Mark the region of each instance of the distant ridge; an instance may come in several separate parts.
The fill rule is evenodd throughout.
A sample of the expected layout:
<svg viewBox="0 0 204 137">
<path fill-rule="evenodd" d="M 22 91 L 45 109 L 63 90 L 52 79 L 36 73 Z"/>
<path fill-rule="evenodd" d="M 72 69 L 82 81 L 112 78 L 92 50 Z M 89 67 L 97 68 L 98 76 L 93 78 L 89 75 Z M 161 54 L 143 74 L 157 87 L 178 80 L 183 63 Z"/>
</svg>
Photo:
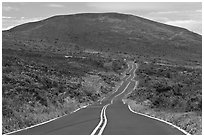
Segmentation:
<svg viewBox="0 0 204 137">
<path fill-rule="evenodd" d="M 9 30 L 3 32 L 3 48 L 7 48 L 10 42 L 6 41 L 15 38 L 19 40 L 26 41 L 24 40 L 42 41 L 56 47 L 61 48 L 69 47 L 70 45 L 74 45 L 79 48 L 90 49 L 105 51 L 142 55 L 157 57 L 161 57 L 168 58 L 191 61 L 201 61 L 202 55 L 202 36 L 183 28 L 172 26 L 142 18 L 137 16 L 125 14 L 114 13 L 86 13 L 67 15 L 60 15 L 52 17 L 36 22 L 28 23 L 21 25 L 15 27 Z"/>
</svg>

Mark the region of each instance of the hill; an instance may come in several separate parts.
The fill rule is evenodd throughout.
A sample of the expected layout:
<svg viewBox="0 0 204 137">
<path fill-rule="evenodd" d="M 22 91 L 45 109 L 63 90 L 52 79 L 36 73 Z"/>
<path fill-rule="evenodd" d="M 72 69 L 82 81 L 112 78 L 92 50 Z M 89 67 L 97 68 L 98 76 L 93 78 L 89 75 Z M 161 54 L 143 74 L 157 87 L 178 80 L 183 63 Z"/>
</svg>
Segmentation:
<svg viewBox="0 0 204 137">
<path fill-rule="evenodd" d="M 122 60 L 118 58 L 113 60 L 113 59 L 105 57 L 99 54 L 80 53 L 70 54 L 68 58 L 64 57 L 62 54 L 44 53 L 46 52 L 23 51 L 3 49 L 2 54 L 2 134 L 6 133 L 27 127 L 67 114 L 69 114 L 75 110 L 83 106 L 92 104 L 109 95 L 114 91 L 120 81 L 120 73 L 124 71 L 127 67 L 126 63 Z"/>
<path fill-rule="evenodd" d="M 138 90 L 135 90 L 130 94 L 129 99 L 136 100 L 140 97 L 144 100 L 153 97 L 148 100 L 153 103 L 152 107 L 156 109 L 165 109 L 173 112 L 178 111 L 184 114 L 196 111 L 196 115 L 200 117 L 202 105 L 201 95 L 202 91 L 202 73 L 201 69 L 202 53 L 202 36 L 182 28 L 167 25 L 135 16 L 115 13 L 86 13 L 80 14 L 55 16 L 41 21 L 23 24 L 15 27 L 2 33 L 2 133 L 6 133 L 12 131 L 30 126 L 71 112 L 82 106 L 96 102 L 104 97 L 109 96 L 119 84 L 121 75 L 127 67 L 124 57 L 128 60 L 136 60 L 139 65 L 137 73 L 139 81 Z M 149 91 L 154 91 L 150 95 Z M 164 90 L 164 92 L 159 91 Z"/>
<path fill-rule="evenodd" d="M 153 57 L 158 57 L 184 61 L 197 62 L 201 63 L 202 53 L 202 36 L 195 33 L 191 32 L 186 29 L 163 24 L 139 17 L 130 15 L 115 13 L 84 13 L 82 14 L 65 15 L 55 16 L 44 20 L 24 24 L 3 32 L 3 48 L 17 49 L 41 50 L 58 52 L 57 51 L 65 53 L 72 50 L 87 49 L 92 49 L 100 51 L 107 51 L 121 53 L 126 53 L 134 55 L 141 55 Z"/>
</svg>

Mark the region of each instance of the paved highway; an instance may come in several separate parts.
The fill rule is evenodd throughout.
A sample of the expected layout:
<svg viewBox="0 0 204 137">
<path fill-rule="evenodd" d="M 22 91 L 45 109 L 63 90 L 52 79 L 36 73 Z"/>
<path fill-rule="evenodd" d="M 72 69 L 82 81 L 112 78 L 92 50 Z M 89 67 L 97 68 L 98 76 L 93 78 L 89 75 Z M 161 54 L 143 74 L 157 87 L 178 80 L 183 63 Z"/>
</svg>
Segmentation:
<svg viewBox="0 0 204 137">
<path fill-rule="evenodd" d="M 125 95 L 131 92 L 137 85 L 137 81 L 134 80 L 135 76 L 135 72 L 137 68 L 137 64 L 130 62 L 127 72 L 129 75 L 124 76 L 121 83 L 120 87 L 111 95 L 103 100 L 96 103 L 85 108 L 79 110 L 74 113 L 59 118 L 50 122 L 36 126 L 27 129 L 12 133 L 18 135 L 91 135 L 149 135 L 184 135 L 184 133 L 177 129 L 163 122 L 140 115 L 134 113 L 129 110 L 127 104 L 123 104 L 122 99 Z"/>
</svg>

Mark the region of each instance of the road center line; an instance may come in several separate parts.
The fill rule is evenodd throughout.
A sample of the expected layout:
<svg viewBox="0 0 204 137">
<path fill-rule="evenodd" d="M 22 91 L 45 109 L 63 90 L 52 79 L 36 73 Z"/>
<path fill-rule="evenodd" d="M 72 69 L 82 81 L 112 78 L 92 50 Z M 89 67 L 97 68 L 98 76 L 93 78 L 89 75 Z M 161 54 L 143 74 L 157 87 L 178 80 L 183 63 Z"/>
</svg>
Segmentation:
<svg viewBox="0 0 204 137">
<path fill-rule="evenodd" d="M 107 104 L 104 110 L 103 115 L 105 120 L 103 126 L 101 128 L 101 130 L 100 130 L 98 135 L 101 135 L 103 132 L 107 124 L 107 122 L 106 111 L 105 113 L 106 109 L 110 104 Z"/>
<path fill-rule="evenodd" d="M 130 73 L 134 67 L 133 63 L 132 66 L 132 67 L 129 72 Z"/>
<path fill-rule="evenodd" d="M 100 102 L 101 105 L 102 103 L 102 101 L 106 98 L 104 97 L 103 97 Z"/>
<path fill-rule="evenodd" d="M 130 80 L 132 81 L 136 81 L 133 79 L 136 77 L 135 73 L 137 68 L 137 64 L 136 63 L 136 67 L 134 71 L 133 72 L 134 77 Z"/>
<path fill-rule="evenodd" d="M 124 92 L 125 92 L 125 91 L 128 87 L 130 83 L 130 81 L 122 92 L 113 97 L 112 101 L 111 99 L 111 104 L 113 104 L 113 103 L 114 98 L 115 98 L 120 95 Z"/>
<path fill-rule="evenodd" d="M 131 70 L 128 72 L 131 73 L 132 69 L 134 68 L 134 64 L 132 64 L 132 67 Z M 137 70 L 135 69 L 134 72 L 133 72 L 134 74 L 133 75 L 134 75 L 134 77 L 131 80 L 133 80 L 134 77 L 135 77 L 135 71 Z M 127 81 L 131 77 L 131 75 L 130 76 L 128 76 L 128 78 L 125 79 Z M 136 68 L 138 68 L 136 67 Z"/>
<path fill-rule="evenodd" d="M 100 121 L 98 125 L 96 127 L 91 134 L 92 135 L 94 135 L 102 123 L 103 121 L 103 112 L 106 106 L 106 105 L 102 108 L 100 116 Z"/>
<path fill-rule="evenodd" d="M 125 80 L 127 81 L 131 76 L 130 74 Z"/>
<path fill-rule="evenodd" d="M 111 104 L 107 104 L 104 106 L 103 107 L 101 111 L 100 117 L 100 121 L 98 125 L 96 127 L 91 134 L 91 135 L 95 135 L 98 130 L 100 129 L 99 133 L 97 134 L 100 135 L 103 133 L 103 132 L 107 124 L 106 109 L 109 105 L 113 104 L 113 103 L 114 98 L 115 98 L 125 92 L 131 82 L 128 82 L 128 83 L 123 91 L 115 96 L 114 96 L 112 100 L 111 99 Z M 115 92 L 116 92 L 123 83 L 125 81 L 122 81 L 122 82 L 118 88 L 117 88 Z M 132 64 L 132 69 L 129 71 L 131 72 L 134 67 Z M 100 124 L 105 123 L 102 125 Z M 101 102 L 103 100 L 102 98 Z M 129 78 L 131 75 L 128 77 Z"/>
<path fill-rule="evenodd" d="M 126 74 L 128 71 L 130 67 L 128 63 L 128 67 L 124 73 L 123 71 L 124 74 L 121 79 L 125 78 Z"/>
<path fill-rule="evenodd" d="M 137 81 L 136 80 L 135 85 L 133 89 L 134 90 L 136 90 L 136 88 L 139 82 Z"/>
<path fill-rule="evenodd" d="M 127 81 L 131 76 L 130 74 L 129 75 L 125 80 Z M 132 65 L 132 68 L 128 73 L 132 73 L 131 72 L 134 67 Z"/>
<path fill-rule="evenodd" d="M 96 127 L 91 134 L 91 135 L 95 135 L 98 130 L 103 122 L 103 118 L 104 119 L 104 123 L 99 132 L 99 136 L 100 135 L 103 133 L 103 129 L 104 130 L 107 123 L 107 118 L 105 112 L 106 109 L 108 105 L 110 105 L 110 104 L 109 104 L 108 104 L 104 106 L 101 111 L 100 117 L 100 121 L 98 125 Z M 111 100 L 111 105 L 113 102 L 113 99 L 116 97 L 120 95 L 124 92 L 125 92 L 125 91 L 128 87 L 130 83 L 131 82 L 129 82 L 123 91 L 115 96 L 114 96 L 112 100 Z"/>
</svg>

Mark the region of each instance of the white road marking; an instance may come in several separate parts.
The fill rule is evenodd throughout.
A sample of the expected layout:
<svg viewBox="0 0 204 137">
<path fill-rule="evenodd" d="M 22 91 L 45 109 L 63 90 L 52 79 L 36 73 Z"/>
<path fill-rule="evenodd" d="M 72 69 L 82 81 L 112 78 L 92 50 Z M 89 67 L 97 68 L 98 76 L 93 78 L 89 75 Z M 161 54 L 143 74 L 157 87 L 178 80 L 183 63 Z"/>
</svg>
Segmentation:
<svg viewBox="0 0 204 137">
<path fill-rule="evenodd" d="M 105 106 L 104 106 L 101 111 L 100 117 L 100 121 L 98 125 L 96 127 L 91 134 L 92 135 L 94 135 L 102 123 L 103 121 L 103 111 L 105 108 Z"/>
<path fill-rule="evenodd" d="M 105 98 L 104 96 L 100 102 L 101 105 L 102 103 L 102 102 Z"/>
<path fill-rule="evenodd" d="M 187 135 L 192 135 L 190 134 L 184 130 L 177 126 L 172 124 L 173 123 L 168 122 L 158 118 L 153 117 L 148 115 L 133 111 L 129 105 L 128 106 L 129 110 L 132 112 L 146 117 L 157 120 L 172 126 L 177 129 L 181 131 L 182 132 Z M 133 89 L 134 90 L 135 90 L 139 82 L 137 80 Z M 136 71 L 136 70 L 138 67 L 136 63 L 136 67 L 135 71 Z M 123 103 L 124 105 L 125 103 L 124 99 L 123 101 L 122 99 Z M 134 73 L 134 78 L 135 76 L 135 72 Z M 128 93 L 129 94 L 132 92 Z M 132 78 L 131 80 L 133 80 Z"/>
<path fill-rule="evenodd" d="M 103 122 L 103 117 L 104 119 L 104 123 L 101 128 L 98 134 L 99 135 L 101 135 L 103 132 L 107 124 L 106 109 L 110 104 L 108 104 L 104 106 L 101 111 L 100 120 L 99 124 L 98 124 L 91 134 L 92 135 L 93 135 L 98 131 L 100 127 Z M 125 92 L 131 82 L 129 82 L 126 86 L 124 90 L 120 93 L 113 97 L 112 101 L 111 99 L 111 104 L 113 104 L 113 100 L 118 96 Z M 120 85 L 115 91 L 116 92 L 123 83 L 125 81 L 122 81 Z M 130 71 L 128 72 L 131 72 L 134 67 L 132 64 L 132 67 Z M 127 78 L 125 79 L 127 80 L 131 75 Z M 129 69 L 129 65 L 128 63 L 128 67 Z M 134 72 L 136 71 L 135 69 Z M 104 98 L 101 100 L 102 101 Z M 135 74 L 134 75 L 135 77 Z M 100 103 L 101 105 L 101 102 Z"/>
<path fill-rule="evenodd" d="M 129 75 L 125 80 L 127 81 L 131 76 L 130 74 Z M 127 73 L 129 73 L 131 72 L 134 67 L 132 66 L 131 70 Z"/>
<path fill-rule="evenodd" d="M 132 67 L 130 71 L 128 72 L 130 73 L 134 67 L 134 64 L 132 64 Z"/>
<path fill-rule="evenodd" d="M 106 109 L 110 104 L 107 104 L 104 110 L 103 115 L 105 120 L 104 123 L 99 132 L 98 135 L 101 135 L 103 132 L 107 124 L 107 122 L 106 111 L 105 113 Z"/>
<path fill-rule="evenodd" d="M 81 109 L 79 108 L 74 111 L 69 114 L 71 114 L 76 112 Z"/>
<path fill-rule="evenodd" d="M 136 63 L 136 67 L 133 73 L 134 76 L 133 77 L 131 80 L 131 81 L 135 81 L 134 78 L 136 77 L 135 73 L 137 69 L 137 65 Z"/>
<path fill-rule="evenodd" d="M 125 101 L 122 99 L 123 104 L 125 104 Z"/>
<path fill-rule="evenodd" d="M 98 125 L 96 127 L 92 132 L 91 135 L 94 135 L 102 123 L 103 121 L 103 114 L 105 118 L 105 126 L 103 125 L 104 126 L 100 129 L 103 129 L 102 131 L 100 130 L 101 135 L 103 131 L 107 123 L 107 120 L 104 109 L 106 109 L 107 106 L 111 104 L 108 104 L 106 105 L 102 108 L 100 117 L 100 121 Z M 115 92 L 116 92 L 123 83 L 125 81 L 122 81 L 120 85 Z M 101 102 L 103 100 L 102 98 Z"/>
<path fill-rule="evenodd" d="M 74 56 L 65 56 L 65 58 L 72 58 Z"/>
<path fill-rule="evenodd" d="M 126 70 L 129 70 L 130 66 L 128 63 L 128 69 Z"/>
<path fill-rule="evenodd" d="M 114 96 L 112 100 L 111 99 L 111 104 L 113 104 L 113 103 L 114 98 L 115 98 L 120 95 L 124 92 L 125 92 L 125 91 L 129 85 L 131 83 L 129 82 L 123 91 L 115 96 Z"/>
<path fill-rule="evenodd" d="M 168 122 L 158 118 L 153 117 L 148 115 L 133 111 L 129 105 L 128 106 L 129 110 L 132 112 L 146 117 L 157 120 L 172 126 L 177 129 L 181 131 L 182 132 L 187 135 L 192 135 L 190 134 L 184 130 L 177 126 L 172 124 L 173 123 Z M 137 80 L 133 89 L 134 90 L 135 90 L 139 82 Z M 138 67 L 136 63 L 136 69 L 134 71 L 134 76 L 131 80 L 133 81 L 133 79 L 135 76 L 135 72 Z M 123 104 L 125 104 L 125 102 L 126 101 L 122 100 Z M 128 93 L 129 94 L 132 92 Z"/>
<path fill-rule="evenodd" d="M 133 81 L 133 79 L 135 76 L 135 72 L 137 68 L 137 64 L 136 67 L 136 68 L 133 73 L 133 78 L 131 80 Z M 131 70 L 129 72 L 130 74 L 131 72 L 134 67 L 134 63 L 133 62 Z M 130 75 L 129 74 L 128 78 L 124 79 L 127 81 L 129 78 L 130 77 L 132 76 Z"/>
<path fill-rule="evenodd" d="M 108 105 L 109 106 L 111 104 L 108 104 L 106 105 L 102 108 L 102 109 L 100 117 L 101 118 L 99 123 L 96 127 L 91 134 L 92 135 L 94 135 L 96 133 L 100 126 L 103 122 L 103 116 L 105 120 L 104 123 L 99 132 L 98 135 L 101 135 L 103 132 L 107 124 L 107 119 L 105 111 Z M 111 101 L 111 103 L 112 105 L 113 104 L 113 100 L 114 98 L 122 94 L 127 88 L 129 86 L 130 82 L 129 82 L 123 91 L 115 96 L 113 98 Z M 122 81 L 122 83 L 121 86 L 123 83 Z M 119 88 L 116 90 L 117 91 Z"/>
<path fill-rule="evenodd" d="M 119 88 L 118 86 L 117 88 L 110 96 L 113 94 L 118 91 L 118 90 L 122 85 L 124 81 L 123 80 L 120 84 Z"/>
<path fill-rule="evenodd" d="M 133 89 L 134 90 L 135 90 L 139 82 L 137 81 L 136 80 L 135 85 Z"/>
<path fill-rule="evenodd" d="M 126 75 L 124 74 L 121 79 L 125 78 Z"/>
<path fill-rule="evenodd" d="M 60 118 L 68 115 L 69 114 L 64 114 L 66 115 L 63 115 L 59 117 L 54 118 L 49 120 L 35 125 L 21 129 L 11 132 L 4 134 L 2 135 L 7 135 L 15 133 L 21 131 L 29 129 L 35 127 L 45 124 Z M 76 112 L 83 108 L 85 108 L 90 105 L 85 105 L 87 106 L 82 106 L 82 107 L 77 109 L 70 113 L 71 114 Z M 118 96 L 124 92 L 129 85 L 131 83 L 129 82 L 125 89 L 124 88 L 123 92 L 115 96 L 115 97 Z M 107 105 L 106 106 L 106 107 L 104 106 L 101 112 L 101 119 L 102 117 L 102 116 L 104 108 L 106 109 L 109 104 Z M 125 81 L 122 81 L 120 85 L 115 92 L 116 92 L 123 83 Z M 92 133 L 91 134 L 91 135 L 97 131 L 97 126 Z M 105 113 L 104 114 L 104 115 L 106 119 L 105 123 L 106 122 L 107 124 L 107 119 Z M 67 58 L 71 57 L 73 56 L 64 56 Z M 111 105 L 113 103 L 113 98 L 111 101 Z M 128 63 L 128 65 L 128 70 L 130 67 Z M 101 120 L 98 125 L 99 127 L 101 123 L 100 124 Z M 101 101 L 106 98 L 104 97 Z M 134 68 L 132 67 L 133 68 L 129 71 L 132 72 L 130 71 Z M 105 127 L 103 124 L 104 128 L 105 128 Z M 102 130 L 101 134 L 103 132 Z M 100 103 L 101 105 L 101 102 Z"/>
<path fill-rule="evenodd" d="M 126 73 L 127 70 L 127 73 L 130 68 L 130 65 L 128 63 L 128 68 L 127 69 L 124 73 L 123 78 L 122 76 L 122 80 L 124 77 L 125 79 Z"/>
<path fill-rule="evenodd" d="M 137 82 L 136 80 L 134 88 L 132 89 L 134 90 L 132 90 L 126 94 L 126 98 L 129 94 L 133 93 L 131 92 L 134 91 L 136 88 L 138 84 L 138 80 Z M 125 104 L 125 102 L 122 103 Z M 122 101 L 123 101 L 123 100 L 122 99 Z"/>
<path fill-rule="evenodd" d="M 127 81 L 131 76 L 130 74 L 125 80 Z"/>
<path fill-rule="evenodd" d="M 165 121 L 161 119 L 157 118 L 144 114 L 137 112 L 133 111 L 129 105 L 128 106 L 129 110 L 134 113 L 144 116 L 149 118 L 154 119 L 167 124 L 173 126 L 175 128 L 176 128 L 182 132 L 187 135 L 192 135 L 190 134 L 184 130 L 177 126 L 172 124 L 172 123 Z"/>
<path fill-rule="evenodd" d="M 124 82 L 123 80 L 120 84 L 120 86 L 119 85 L 113 93 L 117 92 L 119 88 L 121 87 Z"/>
<path fill-rule="evenodd" d="M 8 135 L 18 132 L 25 130 L 29 130 L 28 129 L 43 125 L 44 124 L 48 123 L 55 120 L 63 117 L 68 115 L 69 114 L 64 114 L 66 115 L 63 115 L 59 117 L 54 118 L 44 122 L 34 125 L 32 125 L 32 126 L 21 129 L 14 131 L 4 134 L 2 135 Z M 71 114 L 75 112 L 80 110 L 80 109 L 85 108 L 90 105 L 85 105 L 87 106 L 82 106 L 82 107 L 77 109 L 70 113 Z"/>
</svg>

